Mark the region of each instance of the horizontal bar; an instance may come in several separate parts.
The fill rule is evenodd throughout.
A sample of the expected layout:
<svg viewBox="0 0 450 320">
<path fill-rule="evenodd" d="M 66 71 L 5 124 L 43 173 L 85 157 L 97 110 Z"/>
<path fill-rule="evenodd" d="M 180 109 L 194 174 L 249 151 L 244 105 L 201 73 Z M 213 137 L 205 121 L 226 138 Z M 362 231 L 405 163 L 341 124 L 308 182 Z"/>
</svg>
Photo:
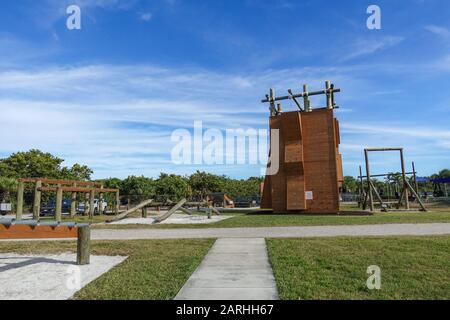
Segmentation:
<svg viewBox="0 0 450 320">
<path fill-rule="evenodd" d="M 401 151 L 404 149 L 402 148 L 367 148 L 369 149 L 364 149 L 364 150 L 369 152 L 376 151 Z"/>
<path fill-rule="evenodd" d="M 100 186 L 104 185 L 100 182 L 81 181 L 69 180 L 57 179 L 37 178 L 22 178 L 17 180 L 20 182 L 32 183 L 35 182 L 40 181 L 43 183 L 53 184 L 70 185 L 77 184 L 77 186 Z"/>
<path fill-rule="evenodd" d="M 8 226 L 17 225 L 23 225 L 33 227 L 37 226 L 58 227 L 66 227 L 71 228 L 86 227 L 90 225 L 86 223 L 70 222 L 64 222 L 50 221 L 28 220 L 5 219 L 4 219 L 0 219 L 0 225 Z"/>
<path fill-rule="evenodd" d="M 52 226 L 40 225 L 42 226 L 22 225 L 12 225 L 8 226 L 6 225 L 0 224 L 0 239 L 8 240 L 15 239 L 51 239 L 64 238 L 64 239 L 71 238 L 77 238 L 78 234 L 78 228 L 76 227 L 59 226 L 56 228 Z"/>
<path fill-rule="evenodd" d="M 398 173 L 382 174 L 370 175 L 371 179 L 373 177 L 383 177 L 393 175 L 402 175 L 402 173 L 400 172 L 396 172 Z M 418 172 L 407 172 L 404 174 L 413 174 Z M 367 176 L 365 175 L 363 176 L 358 176 L 358 178 L 367 178 Z"/>
<path fill-rule="evenodd" d="M 96 188 L 89 188 L 69 187 L 61 187 L 62 191 L 71 192 L 81 192 L 79 193 L 85 192 L 87 193 L 93 191 L 99 193 L 112 193 L 121 191 L 118 189 Z M 58 187 L 41 187 L 37 189 L 40 191 L 57 191 Z"/>
<path fill-rule="evenodd" d="M 334 89 L 330 90 L 324 90 L 309 92 L 305 93 L 301 93 L 293 95 L 291 95 L 295 98 L 299 98 L 307 96 L 312 96 L 324 94 L 341 92 L 341 89 Z M 273 101 L 276 102 L 276 101 L 289 100 L 292 98 L 290 97 L 292 96 L 289 95 L 285 96 L 275 97 Z M 261 100 L 262 103 L 266 103 L 270 102 L 270 100 L 266 98 L 267 99 Z"/>
</svg>

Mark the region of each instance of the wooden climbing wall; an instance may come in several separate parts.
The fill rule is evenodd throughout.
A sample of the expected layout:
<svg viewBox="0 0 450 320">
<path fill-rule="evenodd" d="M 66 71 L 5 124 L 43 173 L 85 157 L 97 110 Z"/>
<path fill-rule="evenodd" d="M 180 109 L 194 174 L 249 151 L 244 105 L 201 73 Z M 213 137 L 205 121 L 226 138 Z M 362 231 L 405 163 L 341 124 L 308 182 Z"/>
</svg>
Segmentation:
<svg viewBox="0 0 450 320">
<path fill-rule="evenodd" d="M 338 121 L 334 117 L 332 109 L 316 109 L 311 112 L 286 112 L 270 117 L 270 128 L 279 130 L 280 139 L 279 144 L 279 169 L 276 175 L 267 175 L 264 182 L 261 207 L 267 209 L 273 209 L 275 213 L 339 213 L 339 188 L 342 184 L 343 179 L 342 168 L 342 159 L 339 153 L 339 146 L 340 142 Z"/>
</svg>

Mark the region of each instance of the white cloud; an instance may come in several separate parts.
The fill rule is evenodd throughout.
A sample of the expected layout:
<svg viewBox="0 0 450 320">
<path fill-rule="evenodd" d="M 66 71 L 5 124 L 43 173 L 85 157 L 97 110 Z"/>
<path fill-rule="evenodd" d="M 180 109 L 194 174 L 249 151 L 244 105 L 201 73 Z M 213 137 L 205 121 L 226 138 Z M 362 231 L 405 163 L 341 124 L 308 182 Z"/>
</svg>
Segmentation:
<svg viewBox="0 0 450 320">
<path fill-rule="evenodd" d="M 444 27 L 433 25 L 429 25 L 424 27 L 424 29 L 428 31 L 445 39 L 449 39 L 450 37 L 450 30 Z"/>
<path fill-rule="evenodd" d="M 148 12 L 140 14 L 140 19 L 147 22 L 151 20 L 153 16 L 152 13 Z"/>
<path fill-rule="evenodd" d="M 341 61 L 346 61 L 354 59 L 363 56 L 373 54 L 382 50 L 392 47 L 401 43 L 404 39 L 403 37 L 393 36 L 387 36 L 382 38 L 374 39 L 365 39 L 359 40 L 354 43 L 350 46 L 351 52 L 341 58 Z"/>
</svg>

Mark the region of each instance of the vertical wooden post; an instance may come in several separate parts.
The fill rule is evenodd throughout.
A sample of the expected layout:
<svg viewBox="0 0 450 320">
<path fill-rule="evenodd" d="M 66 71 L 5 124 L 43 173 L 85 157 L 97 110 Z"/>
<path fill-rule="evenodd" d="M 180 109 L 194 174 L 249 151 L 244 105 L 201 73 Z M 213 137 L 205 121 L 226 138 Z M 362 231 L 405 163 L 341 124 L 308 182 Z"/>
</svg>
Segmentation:
<svg viewBox="0 0 450 320">
<path fill-rule="evenodd" d="M 408 187 L 406 179 L 407 179 L 406 175 L 404 159 L 403 153 L 403 149 L 401 147 L 400 152 L 401 164 L 402 174 L 403 184 L 405 200 L 406 209 L 409 210 L 410 206 L 409 205 L 409 196 Z"/>
<path fill-rule="evenodd" d="M 88 226 L 83 226 L 78 228 L 77 251 L 77 264 L 80 265 L 85 265 L 90 263 L 90 227 Z"/>
<path fill-rule="evenodd" d="M 104 209 L 102 204 L 103 202 L 103 193 L 101 192 L 99 193 L 98 202 L 98 211 L 99 215 L 103 215 L 104 211 L 103 209 Z M 104 188 L 102 184 L 100 188 L 101 189 L 103 189 Z"/>
<path fill-rule="evenodd" d="M 95 200 L 95 194 L 94 190 L 91 190 L 90 193 L 90 197 L 89 201 L 90 205 L 89 212 L 89 218 L 92 219 L 94 218 L 95 208 L 94 202 Z"/>
<path fill-rule="evenodd" d="M 147 218 L 148 216 L 148 209 L 149 208 L 145 207 L 143 208 L 142 209 L 142 218 Z"/>
<path fill-rule="evenodd" d="M 361 208 L 363 205 L 363 199 L 362 199 L 365 194 L 364 186 L 362 174 L 362 168 L 360 164 L 359 168 L 360 182 L 360 190 L 359 194 L 360 198 L 360 202 Z"/>
<path fill-rule="evenodd" d="M 327 105 L 327 109 L 333 109 L 332 95 L 330 91 L 331 89 L 331 82 L 327 80 L 325 84 L 327 93 L 326 94 Z"/>
<path fill-rule="evenodd" d="M 366 171 L 368 187 L 369 200 L 370 206 L 370 210 L 373 211 L 374 211 L 374 206 L 373 197 L 370 180 L 370 170 L 369 165 L 368 150 L 365 149 L 364 151 L 365 155 Z"/>
<path fill-rule="evenodd" d="M 308 86 L 309 85 L 305 84 L 303 86 L 303 91 L 304 107 L 306 112 L 310 112 L 312 111 L 310 103 L 308 96 Z"/>
<path fill-rule="evenodd" d="M 70 216 L 71 218 L 75 217 L 77 209 L 77 194 L 76 192 L 72 192 L 71 199 L 71 203 Z M 75 187 L 78 185 L 75 183 L 74 182 L 73 187 Z"/>
<path fill-rule="evenodd" d="M 415 164 L 413 160 L 412 165 L 413 173 L 413 177 L 414 181 L 415 189 L 416 192 L 420 199 L 419 187 L 418 186 L 416 171 L 415 168 Z"/>
<path fill-rule="evenodd" d="M 20 180 L 18 182 L 17 199 L 16 218 L 16 220 L 22 220 L 23 211 L 24 189 L 24 182 Z"/>
<path fill-rule="evenodd" d="M 42 187 L 42 181 L 38 180 L 39 181 L 36 181 L 34 193 L 33 213 L 33 218 L 34 220 L 38 220 L 40 215 L 41 195 L 41 191 L 38 189 Z"/>
<path fill-rule="evenodd" d="M 119 214 L 120 204 L 120 196 L 119 191 L 116 191 L 115 209 L 115 214 L 117 215 Z"/>
<path fill-rule="evenodd" d="M 63 194 L 63 190 L 61 184 L 58 184 L 57 187 L 56 195 L 55 214 L 55 220 L 59 222 L 61 221 L 62 217 L 62 204 L 63 198 L 62 200 Z"/>
<path fill-rule="evenodd" d="M 85 206 L 84 207 L 84 211 L 83 215 L 86 216 L 89 214 L 89 207 L 90 209 L 89 200 L 89 193 L 85 193 L 84 195 L 85 199 L 84 202 Z"/>
</svg>

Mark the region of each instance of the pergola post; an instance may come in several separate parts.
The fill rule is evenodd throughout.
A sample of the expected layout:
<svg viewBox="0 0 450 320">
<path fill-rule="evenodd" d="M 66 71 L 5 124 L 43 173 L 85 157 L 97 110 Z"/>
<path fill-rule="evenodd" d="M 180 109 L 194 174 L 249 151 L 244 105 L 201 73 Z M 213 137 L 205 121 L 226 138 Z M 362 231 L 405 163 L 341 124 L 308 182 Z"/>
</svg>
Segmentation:
<svg viewBox="0 0 450 320">
<path fill-rule="evenodd" d="M 116 191 L 115 198 L 115 214 L 117 215 L 119 214 L 120 204 L 120 195 L 119 191 Z"/>
<path fill-rule="evenodd" d="M 55 220 L 59 222 L 61 221 L 62 217 L 62 211 L 63 191 L 60 183 L 57 186 L 56 196 L 55 215 Z"/>
<path fill-rule="evenodd" d="M 95 200 L 95 194 L 94 190 L 92 190 L 90 191 L 89 206 L 90 204 L 89 213 L 89 218 L 92 219 L 94 218 L 95 208 L 94 202 Z"/>
<path fill-rule="evenodd" d="M 365 155 L 366 171 L 367 180 L 368 186 L 368 190 L 370 209 L 372 211 L 374 211 L 374 206 L 373 197 L 370 180 L 370 172 L 368 155 L 368 151 L 366 148 L 364 151 Z"/>
<path fill-rule="evenodd" d="M 24 182 L 19 180 L 18 182 L 17 197 L 16 219 L 17 220 L 22 220 L 23 210 L 24 191 Z"/>
<path fill-rule="evenodd" d="M 71 197 L 71 203 L 70 216 L 71 218 L 75 217 L 77 209 L 77 192 L 72 192 Z M 77 185 L 75 182 L 73 185 L 74 188 L 78 186 Z"/>
<path fill-rule="evenodd" d="M 90 203 L 89 202 L 89 193 L 85 193 L 84 196 L 85 197 L 84 204 L 85 204 L 84 207 L 84 211 L 83 215 L 86 216 L 89 214 Z"/>
<path fill-rule="evenodd" d="M 103 193 L 101 192 L 99 192 L 98 205 L 98 211 L 99 215 L 103 215 L 104 211 L 103 204 L 102 205 L 103 201 Z M 104 188 L 102 184 L 100 187 L 100 189 L 103 189 Z"/>
<path fill-rule="evenodd" d="M 33 211 L 33 218 L 34 220 L 38 220 L 40 215 L 41 197 L 41 192 L 40 188 L 42 187 L 42 182 L 41 180 L 37 180 L 35 184 L 34 196 Z"/>
</svg>

